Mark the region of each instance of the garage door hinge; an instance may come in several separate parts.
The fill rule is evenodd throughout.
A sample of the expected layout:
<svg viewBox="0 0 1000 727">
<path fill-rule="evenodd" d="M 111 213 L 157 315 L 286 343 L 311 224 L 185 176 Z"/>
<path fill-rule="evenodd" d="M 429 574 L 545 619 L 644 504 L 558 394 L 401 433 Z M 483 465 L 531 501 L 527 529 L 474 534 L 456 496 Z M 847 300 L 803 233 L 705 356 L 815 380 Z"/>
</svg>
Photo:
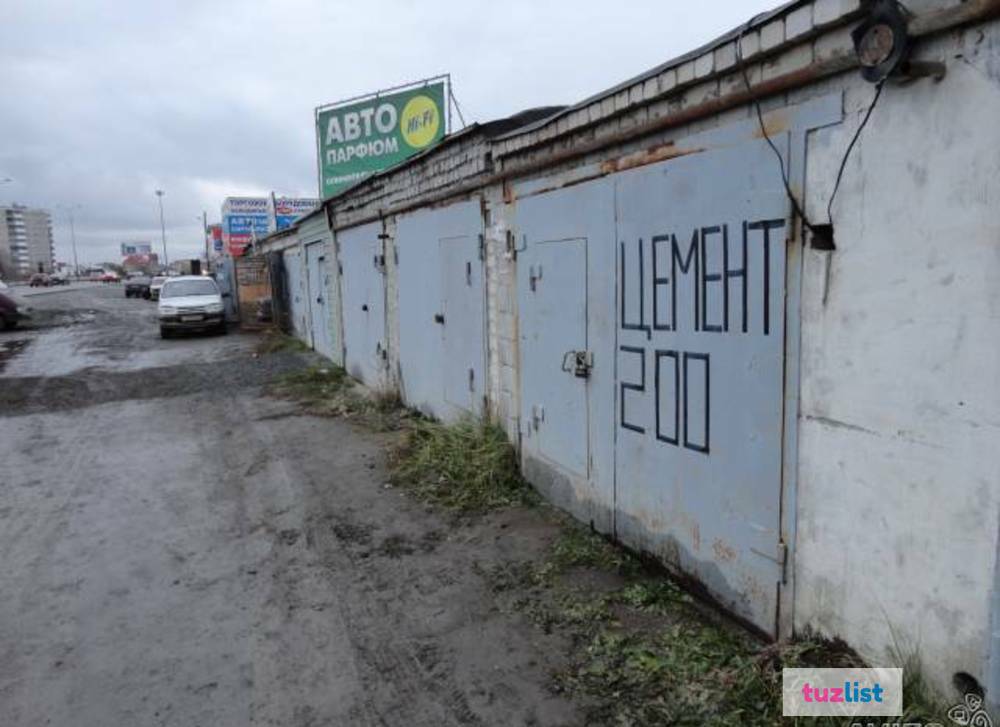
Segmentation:
<svg viewBox="0 0 1000 727">
<path fill-rule="evenodd" d="M 787 546 L 783 539 L 778 541 L 776 550 L 777 550 L 776 557 L 760 551 L 755 548 L 750 548 L 751 552 L 774 563 L 780 567 L 781 584 L 787 584 L 787 573 L 788 551 Z"/>
</svg>

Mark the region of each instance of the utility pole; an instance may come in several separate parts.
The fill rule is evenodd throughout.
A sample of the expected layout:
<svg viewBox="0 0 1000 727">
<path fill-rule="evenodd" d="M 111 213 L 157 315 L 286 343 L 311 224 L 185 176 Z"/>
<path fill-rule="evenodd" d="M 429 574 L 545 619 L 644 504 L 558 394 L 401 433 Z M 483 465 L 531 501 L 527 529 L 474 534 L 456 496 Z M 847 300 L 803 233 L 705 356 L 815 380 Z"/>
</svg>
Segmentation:
<svg viewBox="0 0 1000 727">
<path fill-rule="evenodd" d="M 161 228 L 161 234 L 164 260 L 163 265 L 168 267 L 169 263 L 167 252 L 164 219 L 163 204 L 162 199 L 165 193 L 163 190 L 158 189 L 154 190 L 159 202 L 159 209 Z"/>
</svg>

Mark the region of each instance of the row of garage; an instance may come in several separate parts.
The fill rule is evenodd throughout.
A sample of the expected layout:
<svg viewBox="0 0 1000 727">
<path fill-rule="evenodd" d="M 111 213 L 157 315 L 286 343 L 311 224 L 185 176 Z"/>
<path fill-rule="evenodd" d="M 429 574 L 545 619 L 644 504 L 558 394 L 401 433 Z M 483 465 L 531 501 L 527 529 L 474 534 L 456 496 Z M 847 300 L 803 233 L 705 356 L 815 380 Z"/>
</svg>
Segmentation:
<svg viewBox="0 0 1000 727">
<path fill-rule="evenodd" d="M 755 629 L 776 638 L 809 629 L 844 638 L 876 659 L 902 635 L 920 639 L 932 679 L 944 686 L 957 671 L 1000 685 L 995 578 L 1000 482 L 993 437 L 1000 384 L 993 370 L 973 393 L 963 387 L 1000 348 L 995 320 L 1000 294 L 981 271 L 1000 272 L 995 254 L 998 229 L 986 212 L 1000 197 L 998 168 L 975 159 L 999 160 L 992 113 L 1000 110 L 1000 85 L 989 83 L 983 44 L 1000 47 L 1000 33 L 990 13 L 943 0 L 932 2 L 913 52 L 948 67 L 944 79 L 916 78 L 887 88 L 852 157 L 844 154 L 875 96 L 842 43 L 858 16 L 855 4 L 795 1 L 704 47 L 572 107 L 538 109 L 453 134 L 431 150 L 335 196 L 293 228 L 262 241 L 260 250 L 282 253 L 294 333 L 372 389 L 397 392 L 406 404 L 447 422 L 465 415 L 492 417 L 503 425 L 520 455 L 525 474 L 547 497 L 596 529 L 662 560 Z M 746 40 L 746 67 L 733 67 L 733 46 Z M 828 237 L 813 234 L 829 207 L 834 213 Z M 943 539 L 914 525 L 932 518 Z M 979 191 L 957 196 L 954 179 Z M 828 206 L 842 164 L 843 182 Z M 810 30 L 792 33 L 805 16 Z M 970 460 L 970 440 L 983 446 Z M 941 281 L 963 279 L 961 290 Z M 748 95 L 744 77 L 760 90 Z"/>
</svg>

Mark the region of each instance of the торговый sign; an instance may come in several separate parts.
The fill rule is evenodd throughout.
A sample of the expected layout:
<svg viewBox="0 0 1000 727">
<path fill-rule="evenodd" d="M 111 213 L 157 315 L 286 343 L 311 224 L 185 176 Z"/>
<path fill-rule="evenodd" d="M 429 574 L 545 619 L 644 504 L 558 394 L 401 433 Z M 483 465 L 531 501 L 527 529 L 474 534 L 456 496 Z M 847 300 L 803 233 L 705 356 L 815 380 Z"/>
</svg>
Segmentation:
<svg viewBox="0 0 1000 727">
<path fill-rule="evenodd" d="M 446 134 L 446 81 L 442 80 L 332 108 L 319 109 L 316 116 L 321 198 L 327 198 L 349 187 L 368 176 L 396 164 L 436 143 Z"/>
</svg>

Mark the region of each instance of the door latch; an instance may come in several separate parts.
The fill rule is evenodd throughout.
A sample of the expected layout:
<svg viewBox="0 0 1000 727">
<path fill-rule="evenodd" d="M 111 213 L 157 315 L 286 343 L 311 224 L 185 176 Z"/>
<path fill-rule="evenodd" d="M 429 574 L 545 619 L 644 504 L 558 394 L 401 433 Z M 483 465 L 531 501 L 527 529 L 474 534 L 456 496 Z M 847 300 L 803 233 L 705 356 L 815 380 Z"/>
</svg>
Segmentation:
<svg viewBox="0 0 1000 727">
<path fill-rule="evenodd" d="M 563 372 L 571 373 L 578 378 L 588 379 L 590 375 L 593 366 L 593 353 L 588 351 L 569 351 L 564 354 L 561 368 Z"/>
<path fill-rule="evenodd" d="M 531 411 L 532 425 L 533 430 L 538 431 L 540 423 L 544 422 L 545 418 L 545 410 L 543 406 L 536 405 L 532 405 Z"/>
<path fill-rule="evenodd" d="M 531 292 L 535 292 L 537 288 L 537 281 L 541 280 L 543 276 L 543 270 L 541 265 L 537 265 L 537 271 L 534 265 L 529 267 L 529 284 Z"/>
</svg>

